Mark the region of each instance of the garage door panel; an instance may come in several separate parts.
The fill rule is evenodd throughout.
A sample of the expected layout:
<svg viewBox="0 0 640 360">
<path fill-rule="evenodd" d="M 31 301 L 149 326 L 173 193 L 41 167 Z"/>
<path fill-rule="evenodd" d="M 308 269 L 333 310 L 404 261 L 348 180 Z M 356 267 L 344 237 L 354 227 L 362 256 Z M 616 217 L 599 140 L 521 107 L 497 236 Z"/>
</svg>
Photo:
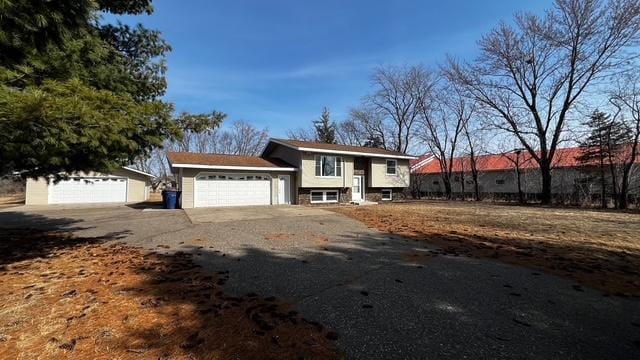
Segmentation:
<svg viewBox="0 0 640 360">
<path fill-rule="evenodd" d="M 271 204 L 271 182 L 269 178 L 265 176 L 260 180 L 228 179 L 225 177 L 211 179 L 211 176 L 201 176 L 196 179 L 195 186 L 196 202 L 195 207 L 202 207 L 231 206 L 267 205 Z"/>
<path fill-rule="evenodd" d="M 64 180 L 57 183 L 51 183 L 48 188 L 49 194 L 49 204 L 94 203 L 122 203 L 126 202 L 127 188 L 127 180 L 123 178 L 72 178 L 74 179 Z"/>
</svg>

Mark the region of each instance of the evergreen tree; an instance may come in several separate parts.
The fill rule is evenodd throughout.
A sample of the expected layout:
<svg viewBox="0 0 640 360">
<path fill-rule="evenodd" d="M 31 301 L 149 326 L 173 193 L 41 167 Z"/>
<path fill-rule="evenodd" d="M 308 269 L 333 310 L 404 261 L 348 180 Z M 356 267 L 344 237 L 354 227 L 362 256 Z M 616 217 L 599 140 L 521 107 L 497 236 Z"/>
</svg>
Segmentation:
<svg viewBox="0 0 640 360">
<path fill-rule="evenodd" d="M 328 108 L 324 107 L 320 118 L 313 123 L 314 127 L 316 131 L 316 141 L 324 143 L 332 144 L 336 143 L 335 133 L 336 125 L 330 121 L 330 112 Z"/>
<path fill-rule="evenodd" d="M 581 164 L 589 166 L 597 166 L 598 170 L 601 196 L 601 207 L 607 208 L 607 188 L 610 186 L 613 199 L 617 202 L 617 160 L 618 154 L 622 147 L 628 139 L 627 133 L 621 123 L 611 119 L 608 114 L 595 110 L 590 117 L 584 124 L 589 130 L 589 134 L 585 140 L 580 143 L 582 152 L 578 159 Z M 607 173 L 608 171 L 611 179 L 610 185 L 607 181 Z"/>
<path fill-rule="evenodd" d="M 50 1 L 46 0 L 13 0 L 0 2 L 2 21 L 0 28 L 0 173 L 19 171 L 24 177 L 34 177 L 63 172 L 86 171 L 108 172 L 119 166 L 132 163 L 134 159 L 147 155 L 153 148 L 161 146 L 167 140 L 180 139 L 183 133 L 180 123 L 172 118 L 173 106 L 160 100 L 166 89 L 165 70 L 165 55 L 171 49 L 158 31 L 147 29 L 140 25 L 100 24 L 100 13 L 132 15 L 152 12 L 151 0 Z M 211 126 L 217 126 L 220 122 L 210 121 Z"/>
</svg>

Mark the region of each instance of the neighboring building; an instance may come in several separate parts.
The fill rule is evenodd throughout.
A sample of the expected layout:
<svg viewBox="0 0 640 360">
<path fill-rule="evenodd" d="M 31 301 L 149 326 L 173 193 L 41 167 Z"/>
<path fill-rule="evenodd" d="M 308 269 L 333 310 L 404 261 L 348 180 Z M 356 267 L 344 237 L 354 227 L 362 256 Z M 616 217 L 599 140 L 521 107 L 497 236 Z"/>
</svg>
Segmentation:
<svg viewBox="0 0 640 360">
<path fill-rule="evenodd" d="M 530 199 L 535 199 L 541 193 L 541 178 L 538 166 L 528 152 L 523 151 L 503 154 L 478 156 L 476 160 L 477 165 L 479 190 L 483 197 L 493 197 L 511 199 L 516 199 L 518 194 L 518 173 L 520 173 L 520 182 L 523 193 Z M 577 201 L 581 198 L 587 199 L 593 195 L 598 196 L 601 190 L 598 167 L 581 164 L 578 159 L 583 151 L 578 147 L 558 149 L 554 158 L 552 174 L 552 193 L 557 197 L 562 197 L 568 200 Z M 436 157 L 432 155 L 425 155 L 412 162 L 411 169 L 414 188 L 419 188 L 421 196 L 441 196 L 445 191 L 439 163 Z M 464 191 L 467 196 L 474 193 L 474 184 L 471 172 L 470 157 L 459 157 L 453 159 L 453 172 L 451 182 L 453 194 L 460 194 Z M 640 175 L 638 166 L 632 173 L 632 180 L 631 195 L 640 194 Z M 612 181 L 607 177 L 607 183 Z"/>
<path fill-rule="evenodd" d="M 153 175 L 128 167 L 124 167 L 109 174 L 91 173 L 87 174 L 81 173 L 70 175 L 68 179 L 55 182 L 51 179 L 40 178 L 36 180 L 28 179 L 26 184 L 25 205 L 67 204 L 94 203 L 130 203 L 143 202 L 148 199 Z"/>
<path fill-rule="evenodd" d="M 410 184 L 409 160 L 416 158 L 402 153 L 383 149 L 279 139 L 270 139 L 261 156 L 242 156 L 195 153 L 168 153 L 168 160 L 182 194 L 182 208 L 222 206 L 289 204 L 317 204 L 371 201 L 391 201 L 401 197 L 405 188 Z"/>
</svg>

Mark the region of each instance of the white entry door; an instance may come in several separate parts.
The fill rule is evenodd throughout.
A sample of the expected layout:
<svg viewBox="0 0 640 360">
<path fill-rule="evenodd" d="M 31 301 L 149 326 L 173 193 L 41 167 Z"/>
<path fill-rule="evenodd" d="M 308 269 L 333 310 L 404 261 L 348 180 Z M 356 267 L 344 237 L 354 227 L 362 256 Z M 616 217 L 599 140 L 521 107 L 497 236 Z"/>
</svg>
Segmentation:
<svg viewBox="0 0 640 360">
<path fill-rule="evenodd" d="M 96 203 L 125 203 L 127 198 L 127 178 L 106 177 L 100 178 L 76 177 L 56 183 L 51 182 L 48 187 L 48 204 Z"/>
<path fill-rule="evenodd" d="M 363 177 L 358 175 L 354 175 L 353 177 L 352 196 L 352 201 L 362 201 L 363 199 L 363 195 L 362 191 L 363 187 Z"/>
<path fill-rule="evenodd" d="M 223 174 L 203 174 L 196 177 L 195 186 L 195 207 L 245 206 L 256 205 L 271 205 L 271 178 L 266 175 L 245 175 Z"/>
<path fill-rule="evenodd" d="M 290 175 L 280 175 L 278 185 L 278 204 L 291 204 L 291 194 Z"/>
</svg>

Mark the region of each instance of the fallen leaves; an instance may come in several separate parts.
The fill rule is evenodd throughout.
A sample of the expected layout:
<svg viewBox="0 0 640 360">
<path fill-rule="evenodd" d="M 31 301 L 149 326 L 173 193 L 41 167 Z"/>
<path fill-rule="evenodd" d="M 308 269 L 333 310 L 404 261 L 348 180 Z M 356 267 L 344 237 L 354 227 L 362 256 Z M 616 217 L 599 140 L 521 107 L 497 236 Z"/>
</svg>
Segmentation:
<svg viewBox="0 0 640 360">
<path fill-rule="evenodd" d="M 75 239 L 65 235 L 12 231 L 9 239 L 3 233 L 0 243 L 5 255 L 4 266 L 0 272 L 0 358 L 57 358 L 71 355 L 76 359 L 113 358 L 184 358 L 233 359 L 340 358 L 333 342 L 338 336 L 315 322 L 304 319 L 288 305 L 273 297 L 261 297 L 256 294 L 229 297 L 221 286 L 231 277 L 227 269 L 213 275 L 205 274 L 191 259 L 192 254 L 181 252 L 170 255 L 149 253 L 121 244 L 101 244 L 85 239 Z M 26 252 L 18 255 L 11 247 L 11 242 Z"/>
<path fill-rule="evenodd" d="M 441 250 L 434 252 L 424 252 L 412 251 L 402 255 L 408 263 L 423 264 L 429 259 L 441 255 L 487 258 L 525 266 L 574 279 L 578 282 L 620 296 L 640 297 L 640 219 L 637 214 L 529 207 L 504 206 L 481 203 L 443 202 L 425 202 L 423 203 L 394 204 L 366 207 L 331 209 L 363 222 L 368 226 L 387 233 L 396 234 L 418 241 L 424 241 L 436 246 Z"/>
</svg>

